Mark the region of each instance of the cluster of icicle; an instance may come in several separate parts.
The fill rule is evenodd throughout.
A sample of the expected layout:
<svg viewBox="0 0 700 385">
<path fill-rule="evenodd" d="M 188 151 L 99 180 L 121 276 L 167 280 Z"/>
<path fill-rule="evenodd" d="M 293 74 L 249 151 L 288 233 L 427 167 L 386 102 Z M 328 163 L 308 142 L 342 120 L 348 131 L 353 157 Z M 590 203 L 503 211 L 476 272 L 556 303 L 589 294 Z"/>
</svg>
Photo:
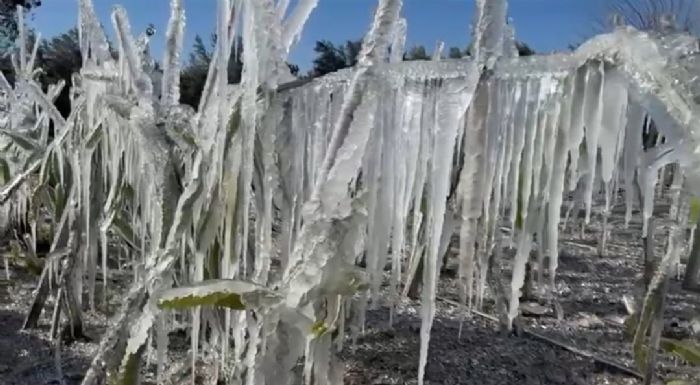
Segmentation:
<svg viewBox="0 0 700 385">
<path fill-rule="evenodd" d="M 289 12 L 286 0 L 218 0 L 216 48 L 198 110 L 179 105 L 179 78 L 185 19 L 181 0 L 172 0 L 161 75 L 148 57 L 148 36 L 134 37 L 125 11 L 117 6 L 112 13 L 117 59 L 113 57 L 90 0 L 80 0 L 79 29 L 84 68 L 74 77 L 72 115 L 64 120 L 51 104 L 62 84 L 42 93 L 32 76 L 31 57 L 22 46 L 14 89 L 0 76 L 0 87 L 11 112 L 0 116 L 6 132 L 55 128 L 53 142 L 44 134 L 39 145 L 59 161 L 59 171 L 70 168 L 70 208 L 64 216 L 77 218 L 85 246 L 79 252 L 90 304 L 94 308 L 96 273 L 109 274 L 107 256 L 116 254 L 133 266 L 134 284 L 103 340 L 83 384 L 95 384 L 101 376 L 123 376 L 144 353 L 156 357 L 159 382 L 174 373 L 166 371 L 167 332 L 185 322 L 191 327 L 193 366 L 201 359 L 214 363 L 215 377 L 246 384 L 288 384 L 299 359 L 305 357 L 301 376 L 307 384 L 342 383 L 342 367 L 331 352 L 342 348 L 346 330 L 362 331 L 367 307 L 380 305 L 385 268 L 390 267 L 387 301 L 392 315 L 413 279 L 422 279 L 419 384 L 423 383 L 441 262 L 454 231 L 460 232 L 459 271 L 464 306 L 483 302 L 490 256 L 496 247 L 515 246 L 508 321 L 515 319 L 530 252 L 536 247 L 539 267 L 548 262 L 550 290 L 554 286 L 560 213 L 565 195 L 572 191 L 583 204 L 589 221 L 594 197 L 603 191 L 605 217 L 624 184 L 628 222 L 639 190 L 644 221 L 650 217 L 658 171 L 668 164 L 679 163 L 677 211 L 687 211 L 688 187 L 693 185 L 700 133 L 694 99 L 696 44 L 685 36 L 652 36 L 623 27 L 595 38 L 570 54 L 517 58 L 513 32 L 506 24 L 506 1 L 477 0 L 474 57 L 461 60 L 440 60 L 440 48 L 431 62 L 400 62 L 407 31 L 400 0 L 380 0 L 355 68 L 334 73 L 292 90 L 276 93 L 279 85 L 290 80 L 285 60 L 318 0 L 302 0 Z M 205 278 L 243 281 L 268 290 L 248 289 L 246 311 L 197 308 L 190 312 L 165 312 L 157 307 L 159 295 L 172 287 L 204 282 Z M 0 193 L 1 203 L 18 194 L 29 173 L 41 169 L 47 158 L 24 155 L 26 161 L 15 161 Z M 242 39 L 242 84 L 227 85 L 228 61 L 239 33 Z M 652 118 L 666 141 L 646 152 L 642 146 L 642 133 Z M 23 213 L 22 205 L 3 205 Z M 202 294 L 194 287 L 183 296 Z M 156 352 L 151 352 L 150 338 L 156 339 Z M 422 277 L 414 278 L 423 259 Z"/>
<path fill-rule="evenodd" d="M 516 58 L 508 27 L 502 27 L 501 38 L 485 46 L 502 53 L 494 64 L 478 58 L 451 62 L 397 63 L 377 67 L 352 124 L 372 125 L 372 132 L 363 134 L 353 151 L 365 150 L 352 160 L 362 171 L 360 178 L 336 186 L 340 193 L 359 182 L 368 212 L 364 253 L 349 255 L 357 263 L 364 257 L 371 279 L 369 300 L 377 304 L 384 271 L 390 265 L 389 306 L 393 315 L 395 300 L 406 294 L 420 259 L 424 259 L 419 377 L 422 381 L 435 305 L 435 291 L 441 259 L 457 226 L 460 234 L 459 273 L 462 284 L 462 302 L 482 304 L 491 257 L 495 247 L 514 247 L 508 311 L 509 324 L 518 315 L 519 301 L 531 252 L 535 250 L 541 278 L 547 270 L 549 289 L 553 291 L 558 259 L 559 226 L 564 198 L 572 194 L 569 211 L 579 203 L 585 207 L 586 223 L 591 219 L 594 198 L 601 196 L 603 224 L 623 187 L 628 225 L 637 199 L 641 208 L 644 234 L 653 209 L 655 189 L 660 175 L 668 164 L 678 166 L 674 175 L 672 216 L 677 224 L 671 231 L 675 239 L 687 225 L 689 201 L 698 176 L 693 170 L 697 163 L 698 128 L 694 120 L 698 111 L 693 100 L 695 60 L 699 53 L 695 40 L 686 35 L 656 36 L 621 27 L 609 34 L 596 37 L 571 54 Z M 285 94 L 290 110 L 280 128 L 290 138 L 279 151 L 288 169 L 292 201 L 311 193 L 318 172 L 316 167 L 331 141 L 332 124 L 344 106 L 335 96 L 345 94 L 354 72 L 345 70 Z M 646 150 L 641 142 L 653 120 L 661 136 L 656 145 Z M 356 300 L 355 330 L 362 328 L 368 298 Z M 294 224 L 303 221 L 300 203 L 286 208 Z M 669 259 L 678 260 L 682 242 L 669 243 Z M 493 67 L 491 73 L 478 77 L 475 62 Z M 321 204 L 333 209 L 344 203 L 335 199 L 327 203 L 322 199 Z M 450 184 L 457 171 L 456 194 L 451 195 Z M 461 170 L 454 170 L 455 159 L 463 158 Z"/>
</svg>

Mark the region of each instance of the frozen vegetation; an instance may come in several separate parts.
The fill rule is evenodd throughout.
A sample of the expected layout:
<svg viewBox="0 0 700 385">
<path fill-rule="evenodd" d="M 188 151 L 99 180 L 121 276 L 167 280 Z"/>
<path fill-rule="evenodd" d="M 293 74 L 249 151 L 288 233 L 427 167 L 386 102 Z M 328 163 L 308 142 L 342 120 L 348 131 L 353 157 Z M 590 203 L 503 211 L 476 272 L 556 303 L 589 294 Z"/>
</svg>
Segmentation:
<svg viewBox="0 0 700 385">
<path fill-rule="evenodd" d="M 667 276 L 690 253 L 684 286 L 697 289 L 699 264 L 693 245 L 695 194 L 700 187 L 700 115 L 700 46 L 697 39 L 682 33 L 646 33 L 624 26 L 593 38 L 571 53 L 519 58 L 505 0 L 476 0 L 472 57 L 458 60 L 440 60 L 439 48 L 433 61 L 401 62 L 407 26 L 401 15 L 402 0 L 380 0 L 355 67 L 306 82 L 294 82 L 285 62 L 318 0 L 299 0 L 291 10 L 286 0 L 218 0 L 216 48 L 198 110 L 179 104 L 180 61 L 186 18 L 181 0 L 172 0 L 161 75 L 156 76 L 148 52 L 149 35 L 135 36 L 123 7 L 114 7 L 111 20 L 116 36 L 113 55 L 90 0 L 79 0 L 79 29 L 83 68 L 72 78 L 70 116 L 64 119 L 51 103 L 65 83 L 42 90 L 35 80 L 34 54 L 21 27 L 13 85 L 0 75 L 0 227 L 26 226 L 28 245 L 36 245 L 37 233 L 49 232 L 52 242 L 46 258 L 26 257 L 41 272 L 25 327 L 36 327 L 48 297 L 55 297 L 52 332 L 59 338 L 83 338 L 85 310 L 93 312 L 112 290 L 110 276 L 128 270 L 130 286 L 104 334 L 81 384 L 136 384 L 142 363 L 155 358 L 159 383 L 167 380 L 168 331 L 188 326 L 192 366 L 203 356 L 214 362 L 214 377 L 232 384 L 294 384 L 298 375 L 305 384 L 342 384 L 344 367 L 336 355 L 347 341 L 363 332 L 366 312 L 381 306 L 394 318 L 413 281 L 420 280 L 420 346 L 417 379 L 423 385 L 442 267 L 453 234 L 459 234 L 457 255 L 460 311 L 480 310 L 489 291 L 497 298 L 496 312 L 505 331 L 517 326 L 528 266 L 535 266 L 539 290 L 549 303 L 556 303 L 560 224 L 579 203 L 589 224 L 594 200 L 603 199 L 601 249 L 605 250 L 607 219 L 619 191 L 623 191 L 627 224 L 635 214 L 643 218 L 641 237 L 646 237 L 660 174 L 673 169 L 671 220 L 668 248 L 653 271 L 644 300 L 640 302 L 633 342 L 639 370 L 650 379 L 657 345 L 684 342 L 659 339 Z M 228 59 L 242 37 L 242 83 L 227 84 Z M 503 248 L 515 250 L 505 263 L 513 274 L 505 275 L 499 267 Z M 657 132 L 660 139 L 650 147 L 642 139 Z"/>
</svg>

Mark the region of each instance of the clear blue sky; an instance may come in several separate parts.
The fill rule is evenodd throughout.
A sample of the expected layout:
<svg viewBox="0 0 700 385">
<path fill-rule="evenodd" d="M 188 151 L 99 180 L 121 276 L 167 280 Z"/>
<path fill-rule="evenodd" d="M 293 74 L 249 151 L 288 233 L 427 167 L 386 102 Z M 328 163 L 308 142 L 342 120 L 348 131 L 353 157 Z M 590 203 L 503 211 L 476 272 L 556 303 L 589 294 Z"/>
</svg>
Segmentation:
<svg viewBox="0 0 700 385">
<path fill-rule="evenodd" d="M 602 15 L 602 8 L 605 0 L 510 0 L 509 13 L 514 22 L 518 39 L 527 43 L 540 53 L 566 49 L 569 44 L 582 41 L 594 31 L 593 22 Z M 465 47 L 469 42 L 474 0 L 404 0 L 403 16 L 408 20 L 408 32 L 407 47 L 423 44 L 430 53 L 438 40 L 445 41 L 446 47 L 455 46 Z M 360 39 L 369 26 L 377 0 L 321 0 L 308 21 L 299 43 L 291 54 L 290 61 L 297 64 L 304 70 L 309 69 L 314 56 L 313 48 L 315 41 L 325 39 L 339 43 L 349 39 Z M 162 56 L 163 41 L 169 15 L 169 0 L 94 0 L 96 9 L 108 32 L 113 34 L 109 15 L 114 4 L 121 4 L 126 8 L 135 33 L 143 31 L 149 23 L 153 23 L 159 31 L 152 43 L 152 53 L 157 59 Z M 44 0 L 42 5 L 33 14 L 30 24 L 47 38 L 75 26 L 77 18 L 77 0 Z M 187 18 L 185 49 L 191 47 L 197 33 L 207 38 L 215 27 L 216 0 L 184 0 Z M 297 0 L 292 0 L 293 7 Z"/>
</svg>

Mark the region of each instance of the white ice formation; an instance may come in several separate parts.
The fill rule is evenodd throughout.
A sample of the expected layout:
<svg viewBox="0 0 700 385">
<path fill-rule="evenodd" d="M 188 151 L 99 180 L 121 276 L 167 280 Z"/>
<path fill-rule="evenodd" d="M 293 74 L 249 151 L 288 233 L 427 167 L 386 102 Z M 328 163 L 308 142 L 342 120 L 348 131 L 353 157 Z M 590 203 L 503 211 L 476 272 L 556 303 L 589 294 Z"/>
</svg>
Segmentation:
<svg viewBox="0 0 700 385">
<path fill-rule="evenodd" d="M 36 82 L 32 57 L 22 31 L 13 85 L 0 75 L 0 226 L 14 218 L 25 221 L 30 199 L 39 191 L 49 201 L 72 199 L 70 208 L 51 208 L 58 227 L 55 243 L 60 245 L 67 217 L 77 217 L 85 244 L 80 255 L 92 306 L 97 269 L 108 276 L 107 253 L 118 252 L 134 266 L 134 285 L 105 337 L 84 384 L 92 384 L 104 369 L 112 376 L 125 376 L 157 326 L 158 356 L 162 361 L 167 345 L 164 330 L 191 318 L 193 363 L 201 356 L 216 360 L 217 376 L 245 384 L 286 384 L 299 358 L 304 357 L 304 383 L 334 384 L 343 374 L 331 351 L 342 344 L 346 329 L 360 331 L 368 308 L 389 304 L 391 314 L 413 279 L 422 279 L 419 384 L 423 383 L 440 269 L 452 234 L 459 233 L 459 272 L 463 305 L 481 304 L 493 249 L 514 246 L 508 313 L 509 323 L 516 317 L 530 251 L 537 250 L 539 266 L 546 264 L 551 291 L 557 270 L 559 225 L 564 198 L 575 190 L 590 219 L 593 200 L 601 193 L 608 199 L 624 185 L 628 221 L 639 190 L 644 223 L 651 215 L 659 170 L 672 163 L 680 166 L 683 203 L 700 184 L 700 132 L 698 111 L 700 47 L 690 35 L 645 33 L 623 26 L 593 38 L 571 53 L 518 58 L 505 0 L 477 0 L 473 56 L 460 60 L 401 61 L 407 25 L 400 15 L 402 0 L 380 0 L 356 66 L 286 88 L 288 55 L 318 1 L 302 0 L 288 13 L 289 0 L 218 0 L 217 42 L 201 103 L 196 111 L 179 104 L 179 74 L 186 15 L 181 0 L 172 0 L 162 75 L 154 82 L 146 40 L 134 37 L 124 8 L 116 7 L 112 15 L 118 55 L 114 59 L 90 0 L 80 0 L 79 32 L 84 64 L 72 87 L 72 114 L 64 120 L 52 104 L 63 83 L 42 91 Z M 195 307 L 175 318 L 165 316 L 159 306 L 161 298 L 204 297 L 237 292 L 246 310 Z M 240 85 L 227 84 L 228 59 L 240 35 L 243 45 L 243 79 Z M 651 120 L 665 142 L 646 150 L 641 139 Z M 193 285 L 189 291 L 167 291 L 174 285 Z M 388 296 L 381 289 L 388 268 Z M 38 172 L 41 176 L 36 183 L 27 181 Z"/>
</svg>

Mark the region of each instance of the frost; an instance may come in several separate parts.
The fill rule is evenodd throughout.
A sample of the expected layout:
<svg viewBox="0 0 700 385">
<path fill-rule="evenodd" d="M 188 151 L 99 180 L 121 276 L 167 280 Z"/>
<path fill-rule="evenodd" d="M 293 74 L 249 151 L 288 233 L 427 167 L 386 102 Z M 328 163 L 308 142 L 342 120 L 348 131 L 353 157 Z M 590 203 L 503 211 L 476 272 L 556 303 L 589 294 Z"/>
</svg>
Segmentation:
<svg viewBox="0 0 700 385">
<path fill-rule="evenodd" d="M 526 265 L 535 253 L 541 278 L 548 255 L 548 294 L 555 295 L 560 213 L 566 197 L 573 191 L 572 209 L 584 205 L 589 220 L 594 196 L 605 190 L 604 226 L 619 184 L 624 185 L 627 223 L 639 198 L 645 227 L 652 212 L 660 171 L 673 168 L 672 212 L 677 219 L 665 263 L 679 261 L 691 192 L 700 185 L 700 134 L 695 103 L 698 84 L 693 57 L 700 55 L 696 42 L 685 35 L 646 34 L 625 26 L 590 40 L 573 52 L 518 58 L 513 27 L 506 23 L 507 2 L 477 0 L 473 58 L 442 60 L 443 43 L 438 43 L 431 61 L 403 62 L 407 28 L 399 0 L 380 0 L 355 67 L 310 80 L 288 83 L 287 58 L 318 1 L 218 0 L 216 24 L 217 42 L 199 107 L 195 110 L 179 104 L 179 77 L 185 17 L 181 0 L 171 0 L 161 79 L 148 52 L 151 36 L 132 32 L 125 10 L 117 6 L 112 13 L 116 58 L 112 56 L 90 0 L 79 1 L 79 33 L 83 67 L 71 82 L 71 115 L 64 119 L 52 103 L 66 84 L 39 87 L 34 66 L 38 41 L 31 48 L 22 24 L 18 52 L 13 53 L 18 80 L 12 85 L 0 75 L 0 226 L 24 218 L 36 203 L 55 225 L 51 250 L 66 250 L 72 224 L 78 222 L 83 243 L 77 277 L 67 288 L 85 289 L 92 306 L 100 266 L 106 291 L 114 270 L 129 268 L 134 284 L 102 342 L 83 384 L 96 384 L 103 375 L 135 376 L 147 340 L 156 334 L 159 379 L 163 379 L 170 317 L 184 311 L 191 320 L 192 359 L 216 356 L 218 380 L 234 383 L 294 383 L 291 373 L 299 360 L 304 361 L 304 381 L 315 384 L 334 383 L 342 366 L 331 350 L 342 348 L 346 327 L 354 338 L 364 328 L 365 310 L 388 304 L 391 324 L 414 279 L 423 280 L 418 381 L 423 384 L 441 265 L 454 233 L 459 232 L 459 275 L 461 310 L 483 305 L 486 288 L 505 277 L 489 267 L 505 246 L 515 249 L 509 293 L 509 307 L 500 319 L 509 325 L 517 318 Z M 240 85 L 228 84 L 228 61 L 239 37 L 243 43 L 243 78 Z M 645 149 L 641 133 L 653 123 L 665 140 Z M 221 308 L 221 327 L 200 333 L 214 324 L 212 307 Z M 38 223 L 33 221 L 29 241 L 36 239 Z M 119 255 L 117 268 L 107 267 L 114 254 Z M 51 275 L 62 266 L 49 263 Z"/>
</svg>

